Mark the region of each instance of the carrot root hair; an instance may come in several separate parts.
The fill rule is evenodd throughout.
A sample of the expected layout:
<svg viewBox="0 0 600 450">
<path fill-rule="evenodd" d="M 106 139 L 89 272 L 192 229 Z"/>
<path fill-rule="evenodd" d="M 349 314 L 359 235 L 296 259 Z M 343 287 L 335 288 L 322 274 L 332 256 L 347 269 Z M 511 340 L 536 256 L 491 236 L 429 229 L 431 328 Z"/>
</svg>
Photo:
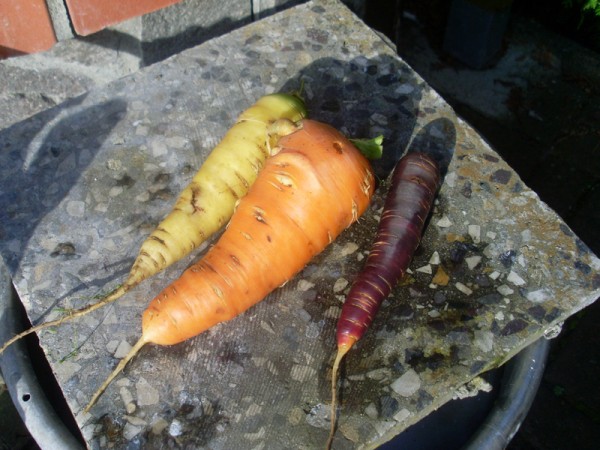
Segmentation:
<svg viewBox="0 0 600 450">
<path fill-rule="evenodd" d="M 330 420 L 331 424 L 329 437 L 326 446 L 327 450 L 331 448 L 336 429 L 338 396 L 337 385 L 340 364 L 344 357 L 352 347 L 353 343 L 339 345 L 333 365 L 331 379 L 331 416 Z"/>
<path fill-rule="evenodd" d="M 99 387 L 83 410 L 86 414 L 92 408 L 98 399 L 118 374 L 122 372 L 122 371 L 128 363 L 140 350 L 148 341 L 142 336 L 131 349 L 127 355 L 123 358 L 115 368 L 111 374 L 107 377 L 100 387 Z"/>
<path fill-rule="evenodd" d="M 115 301 L 124 295 L 133 285 L 125 284 L 116 288 L 105 296 L 99 301 L 93 304 L 83 308 L 71 311 L 66 315 L 57 319 L 39 324 L 28 329 L 14 336 L 3 344 L 0 348 L 0 354 L 4 352 L 4 350 L 18 340 L 30 334 L 52 327 L 57 326 L 87 314 Z"/>
</svg>

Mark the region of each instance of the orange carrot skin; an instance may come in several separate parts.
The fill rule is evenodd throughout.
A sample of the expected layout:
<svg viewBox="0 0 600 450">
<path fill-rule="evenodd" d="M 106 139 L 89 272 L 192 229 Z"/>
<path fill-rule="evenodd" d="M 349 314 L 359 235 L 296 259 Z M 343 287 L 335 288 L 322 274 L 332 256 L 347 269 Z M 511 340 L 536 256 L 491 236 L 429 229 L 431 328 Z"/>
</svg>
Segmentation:
<svg viewBox="0 0 600 450">
<path fill-rule="evenodd" d="M 336 335 L 338 347 L 350 347 L 361 338 L 370 325 L 381 303 L 389 294 L 391 290 L 404 275 L 419 244 L 424 225 L 433 203 L 435 195 L 440 183 L 440 173 L 436 162 L 423 153 L 409 153 L 398 162 L 394 170 L 375 240 L 365 264 L 352 286 L 345 301 L 337 327 Z"/>
<path fill-rule="evenodd" d="M 366 210 L 374 190 L 374 177 L 370 164 L 344 136 L 332 127 L 315 121 L 304 120 L 299 130 L 280 139 L 278 143 L 279 152 L 270 158 L 246 196 L 242 198 L 226 230 L 218 241 L 201 260 L 185 271 L 180 278 L 162 291 L 150 304 L 142 316 L 143 341 L 164 345 L 172 345 L 197 335 L 218 323 L 229 320 L 254 305 L 297 273 Z"/>
</svg>

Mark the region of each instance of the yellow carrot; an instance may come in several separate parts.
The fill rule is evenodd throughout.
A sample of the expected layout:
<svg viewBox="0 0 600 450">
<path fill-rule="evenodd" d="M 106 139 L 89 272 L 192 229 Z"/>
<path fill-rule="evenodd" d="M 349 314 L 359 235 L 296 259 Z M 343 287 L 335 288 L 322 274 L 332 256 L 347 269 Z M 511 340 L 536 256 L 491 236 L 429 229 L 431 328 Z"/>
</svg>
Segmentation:
<svg viewBox="0 0 600 450">
<path fill-rule="evenodd" d="M 268 127 L 277 120 L 286 119 L 296 122 L 304 117 L 306 113 L 303 103 L 297 97 L 286 94 L 275 94 L 262 97 L 257 103 L 241 114 L 238 120 L 208 157 L 190 183 L 181 193 L 172 211 L 157 227 L 143 244 L 137 258 L 134 263 L 129 277 L 124 286 L 129 288 L 187 255 L 218 230 L 230 219 L 236 202 L 247 193 L 269 155 Z"/>
</svg>

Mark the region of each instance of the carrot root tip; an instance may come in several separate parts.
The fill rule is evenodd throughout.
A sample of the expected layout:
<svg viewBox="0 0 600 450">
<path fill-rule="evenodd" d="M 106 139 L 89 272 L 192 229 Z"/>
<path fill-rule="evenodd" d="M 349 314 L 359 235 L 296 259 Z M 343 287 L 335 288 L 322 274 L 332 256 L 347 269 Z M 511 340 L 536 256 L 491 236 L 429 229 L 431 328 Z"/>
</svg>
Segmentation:
<svg viewBox="0 0 600 450">
<path fill-rule="evenodd" d="M 83 410 L 85 413 L 89 413 L 90 409 L 94 406 L 98 399 L 118 374 L 122 372 L 122 371 L 128 363 L 140 350 L 144 345 L 148 342 L 144 336 L 142 336 L 131 349 L 129 353 L 122 359 L 110 375 L 106 379 L 94 394 L 88 403 Z"/>
<path fill-rule="evenodd" d="M 339 345 L 332 369 L 331 384 L 331 395 L 332 399 L 331 404 L 331 416 L 330 421 L 331 425 L 329 437 L 327 442 L 326 449 L 330 449 L 332 444 L 336 429 L 338 401 L 337 400 L 337 379 L 341 362 L 344 357 L 353 346 L 354 342 L 349 343 L 343 343 Z"/>
<path fill-rule="evenodd" d="M 70 321 L 92 312 L 99 308 L 112 302 L 118 299 L 128 291 L 132 286 L 128 285 L 121 285 L 116 288 L 107 294 L 95 303 L 77 310 L 69 310 L 67 314 L 57 319 L 41 323 L 23 331 L 14 336 L 3 344 L 0 348 L 0 354 L 2 354 L 5 350 L 7 348 L 15 342 L 28 335 L 52 327 L 58 326 L 66 322 Z"/>
</svg>

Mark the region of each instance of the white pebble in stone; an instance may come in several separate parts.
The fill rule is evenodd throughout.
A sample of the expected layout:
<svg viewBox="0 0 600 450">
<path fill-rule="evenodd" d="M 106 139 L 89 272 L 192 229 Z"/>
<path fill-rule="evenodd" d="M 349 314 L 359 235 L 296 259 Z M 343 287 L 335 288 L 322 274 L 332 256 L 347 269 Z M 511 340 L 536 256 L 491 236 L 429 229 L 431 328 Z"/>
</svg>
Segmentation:
<svg viewBox="0 0 600 450">
<path fill-rule="evenodd" d="M 377 408 L 374 403 L 370 403 L 365 409 L 365 414 L 370 418 L 374 420 L 378 418 L 378 413 Z"/>
<path fill-rule="evenodd" d="M 429 261 L 428 260 L 429 264 L 436 265 L 440 264 L 440 257 L 438 252 L 436 251 L 434 251 Z"/>
<path fill-rule="evenodd" d="M 444 215 L 436 224 L 438 227 L 443 228 L 447 228 L 453 225 L 452 224 L 452 223 L 448 217 Z"/>
<path fill-rule="evenodd" d="M 413 84 L 409 83 L 399 85 L 395 90 L 395 93 L 404 95 L 409 94 L 414 91 L 415 87 Z"/>
<path fill-rule="evenodd" d="M 132 347 L 131 346 L 127 341 L 123 340 L 118 345 L 113 356 L 118 359 L 122 359 L 123 358 L 129 353 Z"/>
<path fill-rule="evenodd" d="M 136 410 L 136 406 L 134 402 L 133 396 L 129 390 L 125 387 L 124 386 L 119 390 L 122 401 L 126 408 L 126 410 L 128 414 L 132 414 Z"/>
<path fill-rule="evenodd" d="M 169 426 L 168 432 L 172 437 L 176 437 L 180 436 L 183 432 L 183 427 L 182 423 L 178 420 L 174 419 Z"/>
<path fill-rule="evenodd" d="M 489 352 L 493 349 L 494 336 L 492 332 L 483 330 L 476 330 L 474 333 L 474 342 L 476 346 L 484 352 Z"/>
<path fill-rule="evenodd" d="M 157 157 L 164 155 L 168 153 L 168 148 L 164 142 L 162 140 L 154 139 L 149 144 L 152 151 L 152 156 Z"/>
<path fill-rule="evenodd" d="M 404 397 L 409 397 L 416 393 L 419 389 L 421 385 L 421 380 L 418 374 L 412 369 L 410 369 L 400 377 L 393 382 L 390 387 L 398 394 Z"/>
<path fill-rule="evenodd" d="M 516 272 L 512 271 L 511 270 L 507 277 L 507 281 L 508 281 L 517 286 L 521 286 L 525 284 L 525 280 L 519 276 Z"/>
<path fill-rule="evenodd" d="M 152 422 L 151 427 L 152 433 L 156 435 L 160 434 L 168 426 L 168 422 L 163 418 L 162 417 L 158 417 Z"/>
<path fill-rule="evenodd" d="M 481 229 L 480 225 L 468 225 L 468 233 L 471 237 L 474 243 L 480 243 L 481 239 Z"/>
<path fill-rule="evenodd" d="M 106 348 L 109 353 L 114 353 L 118 347 L 119 343 L 119 341 L 117 340 L 111 340 L 106 344 Z"/>
<path fill-rule="evenodd" d="M 467 286 L 462 283 L 458 282 L 454 284 L 456 285 L 455 286 L 458 290 L 467 295 L 471 295 L 473 291 Z"/>
<path fill-rule="evenodd" d="M 159 392 L 148 383 L 148 381 L 143 378 L 140 378 L 136 385 L 137 402 L 139 406 L 145 406 L 157 404 L 159 400 Z"/>
<path fill-rule="evenodd" d="M 188 141 L 187 139 L 181 136 L 171 136 L 173 137 L 168 137 L 164 140 L 169 147 L 174 148 L 180 149 L 184 147 Z"/>
<path fill-rule="evenodd" d="M 295 364 L 291 369 L 290 376 L 293 380 L 301 382 L 305 382 L 312 379 L 316 376 L 316 370 L 311 367 L 299 364 Z"/>
<path fill-rule="evenodd" d="M 127 415 L 125 416 L 124 416 L 128 423 L 129 423 L 135 426 L 145 427 L 148 423 L 143 419 L 135 416 Z"/>
<path fill-rule="evenodd" d="M 504 296 L 512 295 L 514 292 L 515 291 L 508 286 L 504 284 L 499 286 L 498 285 L 497 291 Z"/>
<path fill-rule="evenodd" d="M 473 256 L 465 258 L 465 262 L 466 262 L 469 269 L 471 270 L 475 268 L 481 261 L 482 257 L 480 256 Z"/>
<path fill-rule="evenodd" d="M 405 408 L 404 408 L 400 410 L 392 417 L 398 422 L 403 422 L 410 417 L 411 414 L 409 410 Z"/>
<path fill-rule="evenodd" d="M 349 283 L 345 278 L 338 278 L 334 284 L 333 289 L 334 293 L 338 293 L 342 291 L 346 288 Z"/>
<path fill-rule="evenodd" d="M 130 423 L 126 423 L 123 428 L 123 436 L 128 440 L 132 440 L 136 436 L 142 431 L 142 427 L 136 426 Z"/>
<path fill-rule="evenodd" d="M 357 244 L 355 243 L 351 242 L 344 245 L 340 252 L 341 256 L 346 256 L 351 254 L 355 252 L 359 248 Z"/>
<path fill-rule="evenodd" d="M 550 296 L 549 292 L 547 290 L 543 289 L 538 289 L 540 290 L 531 291 L 526 294 L 526 298 L 530 301 L 537 303 L 540 303 L 546 301 Z"/>
<path fill-rule="evenodd" d="M 302 280 L 304 279 L 298 281 L 297 288 L 299 291 L 307 291 L 315 286 L 315 284 L 306 280 Z"/>
<path fill-rule="evenodd" d="M 432 274 L 432 268 L 430 264 L 427 264 L 427 265 L 420 267 L 416 269 L 414 269 L 418 272 L 429 274 Z"/>
</svg>

